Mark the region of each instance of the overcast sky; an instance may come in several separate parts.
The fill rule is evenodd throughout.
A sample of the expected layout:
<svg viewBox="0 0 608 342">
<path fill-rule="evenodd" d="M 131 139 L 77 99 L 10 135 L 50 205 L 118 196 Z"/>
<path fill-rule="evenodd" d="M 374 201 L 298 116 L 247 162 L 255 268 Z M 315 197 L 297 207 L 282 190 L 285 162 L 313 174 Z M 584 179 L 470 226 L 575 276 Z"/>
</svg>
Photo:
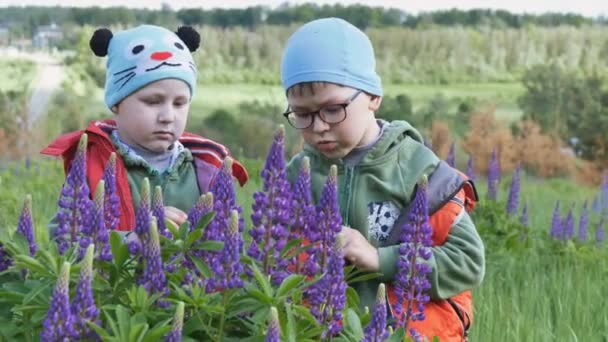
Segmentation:
<svg viewBox="0 0 608 342">
<path fill-rule="evenodd" d="M 593 17 L 601 15 L 608 16 L 608 0 L 580 0 L 576 1 L 544 0 L 441 0 L 386 0 L 366 1 L 348 0 L 336 1 L 322 0 L 313 2 L 320 4 L 327 4 L 340 3 L 345 5 L 357 3 L 373 4 L 375 6 L 395 7 L 400 8 L 410 13 L 417 13 L 421 11 L 430 11 L 440 9 L 460 8 L 461 9 L 480 8 L 503 9 L 517 13 L 571 12 Z M 19 5 L 32 5 L 91 6 L 103 3 L 103 6 L 123 6 L 128 2 L 130 7 L 143 7 L 159 9 L 163 0 L 63 0 L 59 1 L 53 0 L 0 0 L 0 6 Z M 176 9 L 188 7 L 217 8 L 241 8 L 259 4 L 275 7 L 287 1 L 283 0 L 167 0 L 166 2 Z M 288 0 L 292 4 L 301 4 L 313 1 L 307 0 Z"/>
</svg>

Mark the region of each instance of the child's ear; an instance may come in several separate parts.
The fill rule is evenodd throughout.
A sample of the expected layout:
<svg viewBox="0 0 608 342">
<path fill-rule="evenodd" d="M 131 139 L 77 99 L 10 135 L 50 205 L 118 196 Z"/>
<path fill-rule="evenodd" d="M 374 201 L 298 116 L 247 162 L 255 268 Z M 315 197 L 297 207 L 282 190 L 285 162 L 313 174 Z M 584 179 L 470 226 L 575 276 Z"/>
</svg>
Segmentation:
<svg viewBox="0 0 608 342">
<path fill-rule="evenodd" d="M 380 106 L 382 101 L 382 97 L 380 96 L 375 95 L 371 95 L 371 99 L 369 103 L 369 110 L 373 112 L 374 112 L 378 110 Z"/>
</svg>

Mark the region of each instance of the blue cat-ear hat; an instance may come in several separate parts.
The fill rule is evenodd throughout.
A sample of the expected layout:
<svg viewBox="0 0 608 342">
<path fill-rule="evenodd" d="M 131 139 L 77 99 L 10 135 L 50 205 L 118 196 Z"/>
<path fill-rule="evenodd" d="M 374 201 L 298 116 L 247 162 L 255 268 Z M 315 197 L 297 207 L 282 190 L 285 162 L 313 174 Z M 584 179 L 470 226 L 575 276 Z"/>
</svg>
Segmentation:
<svg viewBox="0 0 608 342">
<path fill-rule="evenodd" d="M 183 81 L 190 87 L 191 99 L 196 87 L 197 69 L 191 53 L 198 49 L 200 42 L 200 36 L 191 26 L 182 26 L 175 32 L 153 25 L 143 25 L 114 34 L 107 28 L 96 29 L 90 41 L 90 47 L 96 55 L 101 57 L 108 56 L 105 87 L 105 102 L 108 108 L 112 108 L 126 97 L 153 82 L 164 79 L 178 79 Z"/>
</svg>

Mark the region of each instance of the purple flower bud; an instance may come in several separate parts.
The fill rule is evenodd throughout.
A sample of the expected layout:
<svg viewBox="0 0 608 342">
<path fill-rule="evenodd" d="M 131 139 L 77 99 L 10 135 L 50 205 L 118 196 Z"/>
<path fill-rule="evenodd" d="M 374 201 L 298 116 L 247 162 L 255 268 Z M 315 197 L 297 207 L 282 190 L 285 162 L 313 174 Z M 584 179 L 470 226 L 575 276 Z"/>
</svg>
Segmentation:
<svg viewBox="0 0 608 342">
<path fill-rule="evenodd" d="M 379 285 L 377 293 L 376 301 L 372 315 L 372 319 L 365 329 L 364 334 L 363 342 L 383 342 L 388 338 L 389 334 L 387 327 L 387 318 L 386 297 L 385 286 L 383 283 Z"/>
<path fill-rule="evenodd" d="M 487 195 L 488 199 L 495 201 L 497 200 L 498 187 L 500 180 L 500 169 L 498 157 L 496 149 L 493 149 L 489 165 L 488 174 L 488 191 Z"/>
<path fill-rule="evenodd" d="M 268 330 L 266 335 L 265 342 L 281 342 L 280 335 L 280 325 L 277 308 L 273 306 L 270 309 L 268 321 Z"/>
<path fill-rule="evenodd" d="M 467 163 L 466 175 L 468 176 L 470 180 L 474 181 L 476 179 L 474 167 L 474 159 L 473 155 L 469 154 L 469 157 Z"/>
<path fill-rule="evenodd" d="M 70 310 L 69 295 L 70 265 L 67 261 L 63 263 L 51 300 L 49 309 L 46 317 L 43 322 L 43 326 L 41 334 L 41 341 L 69 341 L 78 339 L 78 333 L 75 328 L 75 320 Z"/>
<path fill-rule="evenodd" d="M 145 287 L 149 294 L 159 293 L 166 294 L 168 293 L 167 283 L 164 271 L 164 267 L 161 256 L 161 252 L 158 232 L 157 227 L 156 218 L 150 215 L 149 222 L 150 222 L 147 241 L 142 242 L 142 253 L 144 265 L 144 270 L 140 282 Z M 163 303 L 160 300 L 159 305 Z"/>
<path fill-rule="evenodd" d="M 112 152 L 105 168 L 102 179 L 105 183 L 104 209 L 105 225 L 108 230 L 116 230 L 118 227 L 120 214 L 120 199 L 117 192 L 116 177 L 116 153 Z"/>
<path fill-rule="evenodd" d="M 453 141 L 452 144 L 451 143 L 450 148 L 447 156 L 445 162 L 452 167 L 455 167 L 455 144 Z"/>
<path fill-rule="evenodd" d="M 579 219 L 579 226 L 578 235 L 577 237 L 578 241 L 583 242 L 587 241 L 588 237 L 587 236 L 588 225 L 589 221 L 588 216 L 588 210 L 587 205 L 588 207 L 587 201 L 585 201 L 582 208 L 581 213 L 581 215 Z"/>
<path fill-rule="evenodd" d="M 519 201 L 520 183 L 520 176 L 521 166 L 522 165 L 518 164 L 513 174 L 509 193 L 508 198 L 506 210 L 508 215 L 515 215 L 518 210 Z"/>
<path fill-rule="evenodd" d="M 592 203 L 592 212 L 595 214 L 600 214 L 601 210 L 600 205 L 600 201 L 599 196 L 595 196 Z"/>
<path fill-rule="evenodd" d="M 81 269 L 74 299 L 71 305 L 71 314 L 73 315 L 75 323 L 75 329 L 78 331 L 81 338 L 90 337 L 94 337 L 97 335 L 86 325 L 85 321 L 97 322 L 99 311 L 96 306 L 94 301 L 91 283 L 93 278 L 92 268 L 94 253 L 94 245 L 90 244 L 87 248 L 83 259 L 81 263 Z M 103 194 L 99 197 L 103 198 Z"/>
<path fill-rule="evenodd" d="M 214 201 L 212 192 L 208 192 L 200 196 L 195 204 L 188 213 L 189 231 L 193 231 L 196 227 L 202 217 L 213 210 Z"/>
<path fill-rule="evenodd" d="M 12 264 L 12 259 L 11 259 L 9 254 L 7 253 L 6 252 L 1 242 L 0 244 L 0 272 L 2 272 L 8 269 Z"/>
<path fill-rule="evenodd" d="M 63 186 L 60 198 L 58 201 L 59 211 L 57 215 L 58 225 L 53 238 L 57 241 L 59 253 L 63 254 L 71 244 L 77 241 L 84 226 L 88 224 L 88 220 L 92 205 L 88 183 L 86 177 L 86 158 L 87 134 L 82 134 L 75 156 Z"/>
<path fill-rule="evenodd" d="M 152 214 L 157 218 L 158 230 L 160 234 L 168 238 L 172 238 L 172 235 L 166 226 L 165 221 L 165 209 L 163 201 L 162 190 L 161 186 L 156 186 L 155 189 L 152 200 Z"/>
<path fill-rule="evenodd" d="M 598 246 L 602 245 L 605 240 L 605 234 L 604 223 L 603 218 L 598 225 L 596 232 L 596 243 Z"/>
<path fill-rule="evenodd" d="M 34 234 L 32 218 L 32 200 L 31 195 L 26 195 L 24 202 L 23 208 L 18 222 L 17 232 L 26 238 L 28 242 L 29 246 L 29 252 L 30 256 L 34 256 L 36 252 L 37 248 Z"/>
<path fill-rule="evenodd" d="M 82 227 L 80 241 L 80 257 L 83 257 L 89 244 L 93 243 L 95 245 L 95 249 L 99 254 L 98 258 L 104 261 L 112 261 L 112 255 L 109 243 L 109 234 L 105 226 L 106 222 L 104 213 L 105 203 L 105 183 L 102 179 L 98 184 L 95 194 L 94 204 L 92 210 L 91 221 L 90 223 Z"/>
<path fill-rule="evenodd" d="M 292 222 L 290 187 L 286 174 L 284 155 L 285 131 L 281 124 L 276 131 L 261 174 L 263 182 L 262 191 L 255 194 L 252 209 L 253 213 L 251 217 L 253 226 L 250 232 L 254 246 L 261 248 L 259 253 L 253 250 L 252 245 L 248 247 L 249 256 L 260 256 L 257 260 L 261 262 L 265 273 L 271 275 L 271 282 L 276 285 L 280 284 L 287 275 L 283 266 L 288 262 L 282 258 L 280 253 L 286 243 L 288 234 L 287 228 Z"/>
<path fill-rule="evenodd" d="M 398 270 L 395 283 L 395 291 L 397 298 L 397 302 L 395 306 L 395 314 L 398 320 L 398 326 L 403 326 L 407 329 L 410 321 L 424 320 L 424 306 L 430 299 L 427 293 L 430 288 L 430 283 L 428 279 L 431 269 L 424 261 L 429 259 L 432 254 L 430 250 L 432 243 L 432 230 L 429 223 L 427 193 L 427 176 L 418 184 L 416 194 L 411 207 L 408 218 L 402 229 L 401 240 L 402 244 L 399 250 Z M 404 304 L 408 305 L 404 310 Z"/>
<path fill-rule="evenodd" d="M 563 231 L 562 240 L 568 240 L 573 238 L 574 236 L 574 218 L 572 209 L 571 207 L 563 223 Z"/>
<path fill-rule="evenodd" d="M 146 239 L 150 226 L 151 208 L 150 188 L 150 184 L 148 178 L 144 178 L 141 189 L 139 206 L 136 213 L 136 223 L 135 232 L 139 237 L 142 242 Z"/>
<path fill-rule="evenodd" d="M 557 201 L 553 211 L 552 222 L 551 226 L 550 233 L 551 238 L 556 239 L 560 239 L 563 234 L 562 221 L 561 223 L 560 205 L 559 201 Z"/>
<path fill-rule="evenodd" d="M 165 342 L 181 342 L 182 338 L 183 323 L 184 315 L 184 303 L 180 301 L 177 305 L 176 311 L 173 320 L 172 329 L 169 334 L 165 338 Z"/>
</svg>

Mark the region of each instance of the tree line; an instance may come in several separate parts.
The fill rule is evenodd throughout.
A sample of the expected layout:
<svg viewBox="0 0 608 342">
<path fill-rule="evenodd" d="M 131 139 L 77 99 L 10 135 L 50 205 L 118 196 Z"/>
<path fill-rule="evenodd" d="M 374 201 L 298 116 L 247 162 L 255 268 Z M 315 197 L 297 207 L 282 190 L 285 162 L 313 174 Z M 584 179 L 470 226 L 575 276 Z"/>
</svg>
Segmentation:
<svg viewBox="0 0 608 342">
<path fill-rule="evenodd" d="M 185 8 L 175 11 L 166 2 L 160 9 L 132 9 L 124 7 L 55 7 L 33 6 L 20 7 L 16 6 L 0 8 L 0 25 L 8 26 L 14 34 L 28 35 L 34 32 L 37 26 L 55 23 L 59 25 L 82 25 L 105 26 L 121 25 L 128 26 L 144 23 L 172 26 L 180 24 L 205 25 L 225 28 L 232 27 L 256 27 L 262 25 L 290 25 L 324 17 L 334 16 L 346 19 L 361 29 L 398 26 L 416 29 L 447 26 L 510 28 L 520 28 L 532 25 L 545 27 L 566 26 L 580 26 L 597 24 L 604 25 L 608 24 L 608 18 L 604 17 L 591 18 L 571 13 L 518 14 L 503 10 L 479 9 L 464 10 L 452 9 L 413 14 L 400 9 L 367 6 L 363 5 L 318 5 L 311 3 L 292 6 L 285 4 L 275 8 L 264 6 L 254 6 L 241 9 L 217 9 Z"/>
</svg>

